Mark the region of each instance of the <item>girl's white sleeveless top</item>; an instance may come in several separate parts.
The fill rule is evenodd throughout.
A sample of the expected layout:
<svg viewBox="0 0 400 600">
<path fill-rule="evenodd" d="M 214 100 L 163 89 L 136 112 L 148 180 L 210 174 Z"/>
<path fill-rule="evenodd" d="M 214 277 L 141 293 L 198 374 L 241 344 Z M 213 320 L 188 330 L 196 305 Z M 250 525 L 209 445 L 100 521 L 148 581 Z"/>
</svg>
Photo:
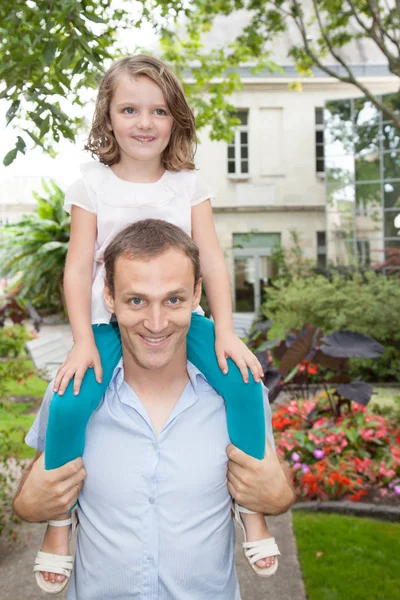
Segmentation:
<svg viewBox="0 0 400 600">
<path fill-rule="evenodd" d="M 92 287 L 92 324 L 109 323 L 111 316 L 104 305 L 103 294 L 105 273 L 103 259 L 105 249 L 118 232 L 133 222 L 149 218 L 162 219 L 178 226 L 191 236 L 191 208 L 196 205 L 212 197 L 208 189 L 199 180 L 195 172 L 186 170 L 176 172 L 166 171 L 159 181 L 152 183 L 131 183 L 118 178 L 110 168 L 98 162 L 90 162 L 81 166 L 82 178 L 75 182 L 66 192 L 64 207 L 69 214 L 73 204 L 97 215 L 97 236 L 95 247 Z"/>
</svg>

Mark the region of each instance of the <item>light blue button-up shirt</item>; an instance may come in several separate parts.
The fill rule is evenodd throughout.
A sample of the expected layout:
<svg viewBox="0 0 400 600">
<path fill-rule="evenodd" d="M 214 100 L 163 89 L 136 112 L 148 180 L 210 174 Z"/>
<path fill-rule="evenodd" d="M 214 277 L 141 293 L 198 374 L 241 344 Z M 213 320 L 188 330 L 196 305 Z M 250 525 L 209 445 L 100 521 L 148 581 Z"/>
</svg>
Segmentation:
<svg viewBox="0 0 400 600">
<path fill-rule="evenodd" d="M 234 557 L 234 533 L 230 510 L 231 500 L 226 483 L 228 433 L 223 399 L 209 385 L 202 374 L 189 362 L 187 367 L 190 380 L 160 434 L 156 436 L 149 418 L 139 398 L 125 381 L 121 362 L 115 370 L 111 383 L 100 405 L 89 421 L 83 458 L 87 476 L 79 498 L 79 516 L 80 524 L 75 565 L 68 591 L 68 600 L 240 600 Z M 50 384 L 39 413 L 26 438 L 27 444 L 43 452 L 52 388 Z M 271 439 L 270 408 L 266 399 L 267 430 Z"/>
</svg>

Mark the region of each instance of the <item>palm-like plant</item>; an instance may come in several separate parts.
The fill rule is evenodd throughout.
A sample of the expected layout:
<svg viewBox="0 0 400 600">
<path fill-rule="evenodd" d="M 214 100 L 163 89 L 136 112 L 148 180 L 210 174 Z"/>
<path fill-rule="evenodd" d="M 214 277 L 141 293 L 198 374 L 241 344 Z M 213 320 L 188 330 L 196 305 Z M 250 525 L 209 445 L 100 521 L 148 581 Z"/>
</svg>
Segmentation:
<svg viewBox="0 0 400 600">
<path fill-rule="evenodd" d="M 38 204 L 37 212 L 26 215 L 17 223 L 4 226 L 1 230 L 3 235 L 0 253 L 0 276 L 15 277 L 15 284 L 20 288 L 19 297 L 27 300 L 38 308 L 46 308 L 66 311 L 65 301 L 63 291 L 63 274 L 70 233 L 70 216 L 63 210 L 64 198 L 64 192 L 51 180 L 51 188 L 42 180 L 45 198 L 34 192 L 32 192 Z"/>
</svg>

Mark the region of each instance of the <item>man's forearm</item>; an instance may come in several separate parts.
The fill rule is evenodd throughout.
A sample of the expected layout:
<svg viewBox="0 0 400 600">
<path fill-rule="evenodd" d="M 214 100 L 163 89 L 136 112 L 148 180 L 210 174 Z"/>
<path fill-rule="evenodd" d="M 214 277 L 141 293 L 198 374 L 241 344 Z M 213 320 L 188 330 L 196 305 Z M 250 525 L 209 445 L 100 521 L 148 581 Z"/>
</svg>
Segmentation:
<svg viewBox="0 0 400 600">
<path fill-rule="evenodd" d="M 269 489 L 264 508 L 262 512 L 267 515 L 278 515 L 288 511 L 295 501 L 295 495 L 289 468 L 286 462 L 278 456 L 278 458 L 282 471 L 283 477 L 279 478 L 274 489 Z"/>
<path fill-rule="evenodd" d="M 231 444 L 227 451 L 229 459 L 228 466 L 228 488 L 233 498 L 240 504 L 253 511 L 264 514 L 277 515 L 287 511 L 295 500 L 295 496 L 288 467 L 274 452 L 267 437 L 266 444 L 267 451 L 264 459 L 258 460 L 246 454 Z"/>
<path fill-rule="evenodd" d="M 18 488 L 13 501 L 13 509 L 16 515 L 22 519 L 29 522 L 34 522 L 29 517 L 29 512 L 27 512 L 21 494 L 22 489 L 31 471 L 35 461 L 32 461 L 30 465 L 26 469 L 23 473 L 21 479 L 19 483 Z"/>
</svg>

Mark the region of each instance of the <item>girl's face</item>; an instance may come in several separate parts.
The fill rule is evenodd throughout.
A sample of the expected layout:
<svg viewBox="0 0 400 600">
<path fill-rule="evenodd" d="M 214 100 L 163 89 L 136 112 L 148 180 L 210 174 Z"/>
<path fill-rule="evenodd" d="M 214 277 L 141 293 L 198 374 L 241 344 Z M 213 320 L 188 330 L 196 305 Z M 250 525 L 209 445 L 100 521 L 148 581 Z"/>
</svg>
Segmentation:
<svg viewBox="0 0 400 600">
<path fill-rule="evenodd" d="M 129 160 L 161 163 L 161 156 L 169 142 L 173 124 L 173 119 L 167 107 L 162 91 L 154 81 L 145 76 L 131 77 L 125 74 L 116 85 L 110 106 L 110 125 L 121 152 L 121 163 Z"/>
</svg>

